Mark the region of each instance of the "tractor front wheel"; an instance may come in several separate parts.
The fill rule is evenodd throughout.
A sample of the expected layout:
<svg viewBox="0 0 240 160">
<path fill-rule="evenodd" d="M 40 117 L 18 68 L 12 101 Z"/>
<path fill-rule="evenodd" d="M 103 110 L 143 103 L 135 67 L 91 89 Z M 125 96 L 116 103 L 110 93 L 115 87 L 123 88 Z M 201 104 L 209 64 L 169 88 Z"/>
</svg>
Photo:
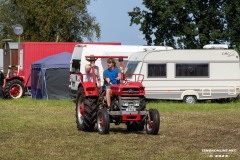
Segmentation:
<svg viewBox="0 0 240 160">
<path fill-rule="evenodd" d="M 158 111 L 159 110 L 154 109 L 150 109 L 149 112 L 149 114 L 146 121 L 146 130 L 147 134 L 157 135 L 160 127 L 160 115 Z"/>
<path fill-rule="evenodd" d="M 23 82 L 17 79 L 13 79 L 13 80 L 8 81 L 4 89 L 4 96 L 7 98 L 11 98 L 16 99 L 21 98 L 24 94 L 24 86 Z"/>
<path fill-rule="evenodd" d="M 97 123 L 98 133 L 101 134 L 108 134 L 109 132 L 110 126 L 110 122 L 109 115 L 106 109 L 104 108 L 105 109 L 101 109 L 98 111 L 97 118 Z"/>
</svg>

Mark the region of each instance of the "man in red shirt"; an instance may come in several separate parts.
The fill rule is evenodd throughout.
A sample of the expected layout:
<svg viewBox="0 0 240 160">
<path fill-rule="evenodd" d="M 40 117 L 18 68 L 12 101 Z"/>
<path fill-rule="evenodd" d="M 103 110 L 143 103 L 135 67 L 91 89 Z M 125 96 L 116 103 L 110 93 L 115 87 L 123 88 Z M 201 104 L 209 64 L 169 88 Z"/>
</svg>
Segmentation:
<svg viewBox="0 0 240 160">
<path fill-rule="evenodd" d="M 0 97 L 4 98 L 3 97 L 3 91 L 5 87 L 6 83 L 6 80 L 4 75 L 2 71 L 0 69 Z"/>
</svg>

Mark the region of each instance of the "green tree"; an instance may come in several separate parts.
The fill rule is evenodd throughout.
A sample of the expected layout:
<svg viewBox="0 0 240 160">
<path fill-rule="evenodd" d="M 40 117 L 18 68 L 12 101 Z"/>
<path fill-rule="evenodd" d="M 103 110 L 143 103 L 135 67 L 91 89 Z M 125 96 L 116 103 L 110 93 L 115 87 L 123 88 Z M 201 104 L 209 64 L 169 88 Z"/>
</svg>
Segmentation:
<svg viewBox="0 0 240 160">
<path fill-rule="evenodd" d="M 82 42 L 84 37 L 90 41 L 94 38 L 100 38 L 100 27 L 95 18 L 91 16 L 87 11 L 87 7 L 90 3 L 90 0 L 26 0 L 22 1 L 18 0 L 0 0 L 0 38 L 10 38 L 15 37 L 11 27 L 15 24 L 20 24 L 24 27 L 24 32 L 22 35 L 24 41 L 64 41 L 71 42 L 75 41 Z"/>
<path fill-rule="evenodd" d="M 230 45 L 231 47 L 236 48 L 239 52 L 240 50 L 240 1 L 238 0 L 226 0 L 226 3 L 224 5 L 224 11 L 226 15 L 227 27 L 228 39 L 229 37 L 228 41 L 231 42 Z"/>
<path fill-rule="evenodd" d="M 140 26 L 140 31 L 142 31 L 149 46 L 153 44 L 158 45 L 167 45 L 172 46 L 176 48 L 186 48 L 190 49 L 201 48 L 206 44 L 213 43 L 220 43 L 228 41 L 227 35 L 227 31 L 225 13 L 223 7 L 225 0 L 157 0 L 151 1 L 147 0 L 143 0 L 143 4 L 147 10 L 142 10 L 138 7 L 135 7 L 132 12 L 129 12 L 129 16 L 131 17 L 131 25 L 135 24 Z"/>
</svg>

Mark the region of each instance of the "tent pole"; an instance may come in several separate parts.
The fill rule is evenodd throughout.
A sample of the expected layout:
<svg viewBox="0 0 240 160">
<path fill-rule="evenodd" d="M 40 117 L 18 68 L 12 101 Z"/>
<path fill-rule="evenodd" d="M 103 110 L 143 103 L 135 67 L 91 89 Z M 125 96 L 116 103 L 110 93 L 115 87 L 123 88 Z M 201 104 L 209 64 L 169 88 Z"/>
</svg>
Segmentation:
<svg viewBox="0 0 240 160">
<path fill-rule="evenodd" d="M 47 86 L 46 87 L 47 83 L 46 85 L 46 78 L 44 74 L 44 81 L 45 91 L 47 99 L 48 101 L 48 99 Z"/>
</svg>

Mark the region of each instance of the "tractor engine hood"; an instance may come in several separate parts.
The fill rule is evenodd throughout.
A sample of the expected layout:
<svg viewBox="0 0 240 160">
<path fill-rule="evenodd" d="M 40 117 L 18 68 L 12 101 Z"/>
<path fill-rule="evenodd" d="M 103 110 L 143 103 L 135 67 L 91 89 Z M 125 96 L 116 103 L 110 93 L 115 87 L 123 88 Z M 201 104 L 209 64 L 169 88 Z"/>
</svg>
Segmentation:
<svg viewBox="0 0 240 160">
<path fill-rule="evenodd" d="M 145 87 L 143 87 L 141 83 L 137 82 L 132 83 L 134 84 L 129 83 L 123 84 L 113 85 L 111 86 L 112 94 L 112 95 L 123 96 L 145 96 Z"/>
</svg>

